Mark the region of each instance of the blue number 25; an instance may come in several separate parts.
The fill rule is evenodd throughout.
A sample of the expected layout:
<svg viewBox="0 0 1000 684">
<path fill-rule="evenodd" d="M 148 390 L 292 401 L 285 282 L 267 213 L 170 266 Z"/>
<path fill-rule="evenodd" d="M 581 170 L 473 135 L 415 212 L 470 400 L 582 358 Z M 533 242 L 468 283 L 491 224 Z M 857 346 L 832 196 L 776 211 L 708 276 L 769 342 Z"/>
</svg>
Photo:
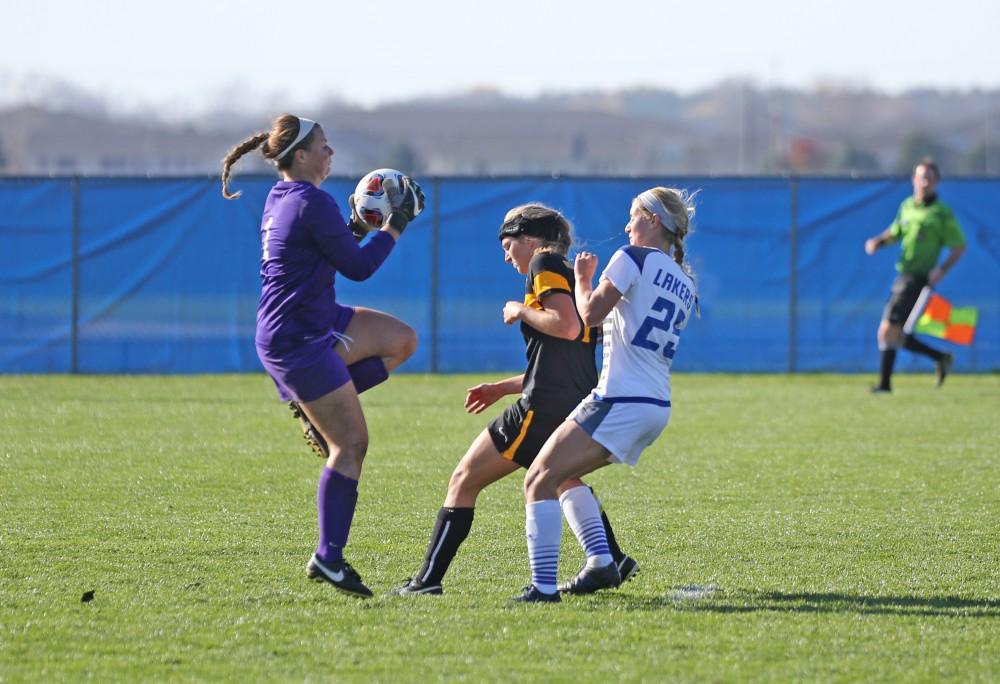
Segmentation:
<svg viewBox="0 0 1000 684">
<path fill-rule="evenodd" d="M 654 351 L 659 350 L 660 344 L 647 338 L 654 329 L 670 331 L 673 322 L 673 334 L 678 334 L 678 328 L 685 316 L 683 309 L 677 311 L 674 303 L 666 298 L 658 297 L 651 308 L 653 312 L 665 311 L 666 315 L 662 319 L 652 316 L 647 316 L 632 339 L 631 344 Z M 668 359 L 672 359 L 676 349 L 676 341 L 668 341 L 663 348 L 663 355 Z M 675 323 L 673 319 L 676 312 L 678 316 Z"/>
</svg>

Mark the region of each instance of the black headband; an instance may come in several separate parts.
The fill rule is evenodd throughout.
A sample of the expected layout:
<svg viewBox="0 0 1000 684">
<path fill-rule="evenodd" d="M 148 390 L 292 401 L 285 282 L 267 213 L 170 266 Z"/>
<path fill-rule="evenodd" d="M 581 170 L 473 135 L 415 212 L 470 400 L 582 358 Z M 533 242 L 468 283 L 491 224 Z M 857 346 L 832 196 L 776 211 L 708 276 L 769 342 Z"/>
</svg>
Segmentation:
<svg viewBox="0 0 1000 684">
<path fill-rule="evenodd" d="M 531 218 L 519 215 L 514 218 L 503 223 L 499 232 L 499 239 L 502 240 L 506 237 L 515 237 L 523 235 L 537 237 L 547 242 L 558 242 L 563 227 L 556 215 L 547 215 Z"/>
</svg>

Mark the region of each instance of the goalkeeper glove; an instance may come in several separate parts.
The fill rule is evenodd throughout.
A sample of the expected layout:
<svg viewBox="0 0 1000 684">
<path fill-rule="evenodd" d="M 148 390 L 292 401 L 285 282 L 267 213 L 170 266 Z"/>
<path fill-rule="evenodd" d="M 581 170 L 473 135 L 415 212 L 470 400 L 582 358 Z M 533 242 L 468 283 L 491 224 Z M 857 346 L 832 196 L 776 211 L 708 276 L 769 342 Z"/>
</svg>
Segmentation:
<svg viewBox="0 0 1000 684">
<path fill-rule="evenodd" d="M 401 233 L 410 222 L 423 211 L 425 204 L 425 196 L 419 185 L 408 176 L 403 176 L 403 188 L 398 187 L 394 179 L 386 179 L 383 185 L 388 195 L 392 209 L 387 223 Z"/>
<path fill-rule="evenodd" d="M 351 218 L 346 225 L 359 243 L 367 234 L 371 230 L 371 226 L 361 219 L 356 210 L 354 193 L 348 196 L 348 201 L 351 211 Z"/>
</svg>

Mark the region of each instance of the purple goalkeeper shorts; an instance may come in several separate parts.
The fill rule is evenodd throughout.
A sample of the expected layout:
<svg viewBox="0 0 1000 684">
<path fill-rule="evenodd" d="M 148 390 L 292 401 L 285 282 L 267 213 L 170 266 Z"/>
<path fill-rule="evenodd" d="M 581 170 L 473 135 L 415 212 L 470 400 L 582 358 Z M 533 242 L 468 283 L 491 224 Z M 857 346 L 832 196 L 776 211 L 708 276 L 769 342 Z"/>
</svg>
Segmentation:
<svg viewBox="0 0 1000 684">
<path fill-rule="evenodd" d="M 273 344 L 267 347 L 257 346 L 258 357 L 275 384 L 281 401 L 306 402 L 316 400 L 350 381 L 351 377 L 344 361 L 335 351 L 335 347 L 354 316 L 355 310 L 351 307 L 337 305 L 337 314 L 331 332 L 290 349 L 276 349 Z"/>
</svg>

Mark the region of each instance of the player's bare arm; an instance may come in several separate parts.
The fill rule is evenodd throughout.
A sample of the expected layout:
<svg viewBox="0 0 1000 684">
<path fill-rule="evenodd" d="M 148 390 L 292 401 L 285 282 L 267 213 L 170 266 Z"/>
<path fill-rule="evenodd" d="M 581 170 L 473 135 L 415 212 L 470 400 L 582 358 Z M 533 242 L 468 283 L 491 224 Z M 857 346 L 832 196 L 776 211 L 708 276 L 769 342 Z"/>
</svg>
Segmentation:
<svg viewBox="0 0 1000 684">
<path fill-rule="evenodd" d="M 465 404 L 465 410 L 469 413 L 478 414 L 503 397 L 514 394 L 520 394 L 523 388 L 524 375 L 520 374 L 494 383 L 483 383 L 468 389 Z"/>
<path fill-rule="evenodd" d="M 887 229 L 881 233 L 866 240 L 865 245 L 865 253 L 872 256 L 876 251 L 882 247 L 893 244 L 896 240 L 892 235 L 889 229 Z"/>
<path fill-rule="evenodd" d="M 581 252 L 576 258 L 574 269 L 576 284 L 576 304 L 578 312 L 584 324 L 589 327 L 598 325 L 604 320 L 621 298 L 621 293 L 607 280 L 602 280 L 595 290 L 592 285 L 598 262 L 597 256 L 588 252 Z"/>
<path fill-rule="evenodd" d="M 951 248 L 947 257 L 943 263 L 932 269 L 928 276 L 928 282 L 931 287 L 936 286 L 944 277 L 951 267 L 955 265 L 965 252 L 967 246 L 963 244 Z"/>
<path fill-rule="evenodd" d="M 542 300 L 543 309 L 535 309 L 515 301 L 508 301 L 505 305 L 503 312 L 504 322 L 508 325 L 518 321 L 524 322 L 542 333 L 562 339 L 573 340 L 580 334 L 581 327 L 572 297 L 564 292 L 554 292 L 544 296 Z"/>
</svg>

